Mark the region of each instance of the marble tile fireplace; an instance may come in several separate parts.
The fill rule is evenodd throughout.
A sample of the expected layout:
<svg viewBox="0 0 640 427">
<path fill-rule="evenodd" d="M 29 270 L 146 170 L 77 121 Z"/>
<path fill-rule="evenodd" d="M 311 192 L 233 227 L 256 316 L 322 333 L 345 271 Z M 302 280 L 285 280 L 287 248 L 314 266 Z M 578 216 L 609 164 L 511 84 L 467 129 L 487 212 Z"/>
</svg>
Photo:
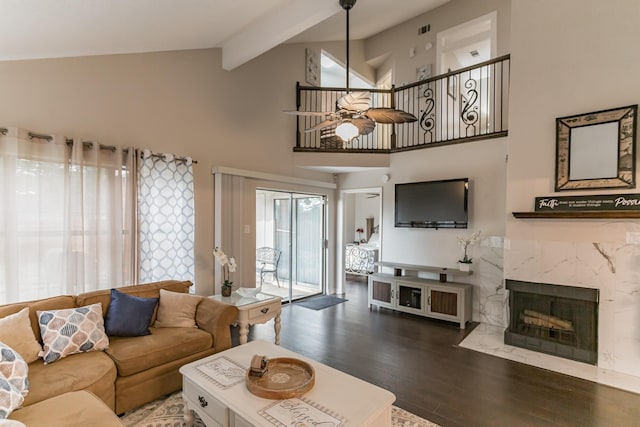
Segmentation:
<svg viewBox="0 0 640 427">
<path fill-rule="evenodd" d="M 596 289 L 512 280 L 506 280 L 506 287 L 509 291 L 509 323 L 504 335 L 505 344 L 508 344 L 569 359 L 596 365 L 598 358 L 598 316 L 599 290 Z"/>
<path fill-rule="evenodd" d="M 578 241 L 551 241 L 516 238 L 505 239 L 502 252 L 498 247 L 490 247 L 483 242 L 480 246 L 479 262 L 474 268 L 474 319 L 481 322 L 460 345 L 462 347 L 600 383 L 640 393 L 640 327 L 636 327 L 640 322 L 640 244 L 615 242 L 613 237 L 606 242 Z M 509 299 L 511 291 L 507 291 L 507 283 L 515 281 L 549 284 L 593 289 L 599 292 L 597 312 L 597 364 L 582 362 L 504 343 L 504 334 L 513 316 L 509 316 Z M 599 229 L 608 236 L 616 236 L 618 231 L 640 230 L 640 223 L 630 225 L 626 223 L 602 225 Z M 564 233 L 568 224 L 562 221 L 554 231 L 554 236 Z M 536 227 L 547 228 L 553 225 L 534 222 Z M 580 232 L 585 231 L 581 224 Z"/>
</svg>

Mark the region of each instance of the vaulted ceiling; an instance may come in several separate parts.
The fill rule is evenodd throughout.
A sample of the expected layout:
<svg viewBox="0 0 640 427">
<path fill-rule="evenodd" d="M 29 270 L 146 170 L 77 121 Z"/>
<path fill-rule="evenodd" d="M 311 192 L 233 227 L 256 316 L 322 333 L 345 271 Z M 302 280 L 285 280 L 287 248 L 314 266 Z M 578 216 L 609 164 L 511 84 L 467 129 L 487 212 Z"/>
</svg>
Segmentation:
<svg viewBox="0 0 640 427">
<path fill-rule="evenodd" d="M 0 60 L 32 59 L 193 49 L 219 47 L 223 53 L 223 68 L 231 70 L 282 43 L 300 43 L 345 40 L 345 22 L 344 13 L 337 0 L 54 0 L 2 0 L 0 4 Z M 364 39 L 450 1 L 446 0 L 359 0 L 350 13 L 351 39 Z"/>
</svg>

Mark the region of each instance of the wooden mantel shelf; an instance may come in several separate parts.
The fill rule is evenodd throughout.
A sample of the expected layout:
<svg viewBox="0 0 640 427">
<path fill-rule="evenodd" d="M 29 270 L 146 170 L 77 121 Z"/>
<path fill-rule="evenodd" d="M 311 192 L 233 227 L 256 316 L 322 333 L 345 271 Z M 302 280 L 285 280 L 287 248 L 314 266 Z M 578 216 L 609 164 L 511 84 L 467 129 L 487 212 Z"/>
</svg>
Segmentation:
<svg viewBox="0 0 640 427">
<path fill-rule="evenodd" d="M 627 210 L 625 211 L 575 211 L 571 212 L 567 211 L 549 211 L 527 212 L 513 212 L 512 214 L 515 218 L 524 219 L 557 219 L 561 218 L 572 219 L 640 219 L 640 210 Z"/>
</svg>

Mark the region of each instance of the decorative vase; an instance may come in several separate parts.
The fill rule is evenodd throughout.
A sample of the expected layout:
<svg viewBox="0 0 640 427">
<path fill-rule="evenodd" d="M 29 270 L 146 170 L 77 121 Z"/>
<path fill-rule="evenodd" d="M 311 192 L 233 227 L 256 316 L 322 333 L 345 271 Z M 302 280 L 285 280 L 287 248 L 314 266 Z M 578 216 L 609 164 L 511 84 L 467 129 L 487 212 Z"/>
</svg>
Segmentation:
<svg viewBox="0 0 640 427">
<path fill-rule="evenodd" d="M 221 293 L 223 297 L 227 297 L 231 296 L 232 290 L 232 286 L 223 285 L 221 289 Z"/>
<path fill-rule="evenodd" d="M 465 272 L 466 272 L 470 271 L 471 263 L 466 263 L 460 262 L 458 263 L 459 267 L 459 270 Z"/>
</svg>

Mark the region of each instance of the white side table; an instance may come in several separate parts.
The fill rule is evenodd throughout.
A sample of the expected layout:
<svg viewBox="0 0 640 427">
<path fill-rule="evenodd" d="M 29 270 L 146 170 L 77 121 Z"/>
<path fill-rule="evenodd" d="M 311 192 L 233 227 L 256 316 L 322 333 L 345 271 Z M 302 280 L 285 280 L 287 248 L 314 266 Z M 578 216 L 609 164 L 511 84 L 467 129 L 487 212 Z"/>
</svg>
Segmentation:
<svg viewBox="0 0 640 427">
<path fill-rule="evenodd" d="M 234 305 L 239 309 L 237 323 L 240 328 L 239 343 L 243 344 L 247 343 L 248 338 L 249 326 L 256 324 L 263 324 L 274 318 L 275 344 L 279 345 L 279 337 L 281 326 L 281 321 L 280 317 L 281 311 L 281 297 L 259 293 L 252 297 L 242 296 L 234 292 L 228 298 L 221 295 L 216 295 L 208 297 L 227 304 Z"/>
</svg>

